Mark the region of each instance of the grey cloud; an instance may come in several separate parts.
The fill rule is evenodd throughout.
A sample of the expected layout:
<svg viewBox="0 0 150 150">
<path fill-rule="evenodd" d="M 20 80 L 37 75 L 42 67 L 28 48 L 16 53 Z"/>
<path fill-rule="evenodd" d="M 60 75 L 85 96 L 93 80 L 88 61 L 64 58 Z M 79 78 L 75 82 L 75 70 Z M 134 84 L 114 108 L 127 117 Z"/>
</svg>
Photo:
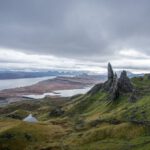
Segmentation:
<svg viewBox="0 0 150 150">
<path fill-rule="evenodd" d="M 14 1 L 6 0 L 0 0 L 0 47 L 3 47 L 21 50 L 27 53 L 42 54 L 49 54 L 57 56 L 82 60 L 87 60 L 103 62 L 117 57 L 119 50 L 123 48 L 132 48 L 147 54 L 150 55 L 150 29 L 149 31 L 150 23 L 150 0 L 125 0 L 127 1 L 119 0 L 92 0 L 43 0 L 12 0 Z"/>
</svg>

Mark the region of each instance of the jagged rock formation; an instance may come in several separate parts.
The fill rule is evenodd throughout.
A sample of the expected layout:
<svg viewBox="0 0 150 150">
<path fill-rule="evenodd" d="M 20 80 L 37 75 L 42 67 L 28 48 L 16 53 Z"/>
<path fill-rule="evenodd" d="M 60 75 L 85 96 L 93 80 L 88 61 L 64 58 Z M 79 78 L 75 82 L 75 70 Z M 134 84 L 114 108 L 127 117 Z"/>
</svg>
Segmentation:
<svg viewBox="0 0 150 150">
<path fill-rule="evenodd" d="M 122 71 L 121 75 L 120 76 L 118 84 L 119 82 L 119 89 L 123 92 L 132 92 L 133 88 L 132 84 L 131 84 L 130 80 L 127 76 L 127 75 L 126 71 Z"/>
<path fill-rule="evenodd" d="M 111 91 L 114 81 L 114 73 L 112 67 L 110 63 L 108 63 L 108 69 L 107 67 L 108 71 L 108 80 L 104 83 L 103 87 L 105 91 Z"/>
<path fill-rule="evenodd" d="M 113 80 L 114 76 L 114 73 L 112 67 L 110 63 L 108 63 L 108 80 Z"/>
<path fill-rule="evenodd" d="M 112 67 L 110 63 L 108 63 L 108 79 L 105 83 L 101 84 L 98 84 L 91 89 L 92 90 L 87 93 L 94 94 L 97 92 L 102 91 L 108 92 L 110 96 L 110 100 L 113 101 L 117 99 L 121 93 L 126 93 L 131 92 L 133 91 L 133 87 L 131 83 L 129 78 L 128 77 L 126 71 L 122 71 L 121 76 L 120 74 L 120 78 L 118 78 L 116 73 L 114 74 Z"/>
<path fill-rule="evenodd" d="M 116 73 L 113 79 L 113 83 L 112 83 L 110 92 L 111 96 L 111 100 L 114 100 L 118 98 L 119 96 L 119 92 L 118 79 L 117 75 Z"/>
<path fill-rule="evenodd" d="M 110 93 L 110 99 L 112 100 L 116 100 L 122 92 L 125 93 L 132 92 L 133 88 L 132 84 L 131 84 L 130 80 L 127 76 L 127 75 L 126 71 L 122 71 L 122 72 L 119 79 L 118 78 L 116 73 L 114 74 L 113 70 L 110 63 L 108 63 L 108 79 L 104 84 L 105 90 Z"/>
</svg>

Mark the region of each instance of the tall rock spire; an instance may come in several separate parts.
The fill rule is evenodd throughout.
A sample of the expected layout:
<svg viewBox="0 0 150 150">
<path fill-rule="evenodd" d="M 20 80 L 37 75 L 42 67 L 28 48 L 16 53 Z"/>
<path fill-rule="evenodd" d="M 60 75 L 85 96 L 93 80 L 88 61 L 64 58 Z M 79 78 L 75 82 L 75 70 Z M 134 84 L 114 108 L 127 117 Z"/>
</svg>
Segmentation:
<svg viewBox="0 0 150 150">
<path fill-rule="evenodd" d="M 112 67 L 110 63 L 108 63 L 108 80 L 106 82 L 98 84 L 91 89 L 88 93 L 94 94 L 101 91 L 105 91 L 105 92 L 109 93 L 109 99 L 112 101 L 114 101 L 118 99 L 120 95 L 125 93 L 129 93 L 133 92 L 133 88 L 134 88 L 130 80 L 127 75 L 127 72 L 126 71 L 122 71 L 120 78 L 118 78 L 116 73 L 114 73 Z M 134 94 L 131 98 L 131 99 L 135 98 L 135 96 Z"/>
<path fill-rule="evenodd" d="M 112 101 L 113 99 L 113 101 L 117 99 L 118 98 L 120 93 L 119 94 L 118 80 L 117 74 L 115 72 L 114 76 L 113 81 L 110 92 L 111 96 L 110 94 L 111 98 Z"/>
<path fill-rule="evenodd" d="M 108 63 L 108 80 L 113 80 L 114 76 L 113 70 L 111 65 L 112 64 Z"/>
</svg>

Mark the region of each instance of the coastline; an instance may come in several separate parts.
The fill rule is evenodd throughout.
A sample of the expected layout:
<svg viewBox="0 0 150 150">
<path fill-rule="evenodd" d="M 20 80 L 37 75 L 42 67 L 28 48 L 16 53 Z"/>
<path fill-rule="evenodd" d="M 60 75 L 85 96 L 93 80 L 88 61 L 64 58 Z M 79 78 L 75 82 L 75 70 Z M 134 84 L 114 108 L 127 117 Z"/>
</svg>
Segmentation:
<svg viewBox="0 0 150 150">
<path fill-rule="evenodd" d="M 100 80 L 92 78 L 93 77 L 89 76 L 87 77 L 58 77 L 51 79 L 44 80 L 30 86 L 21 87 L 9 89 L 7 89 L 0 91 L 0 97 L 5 101 L 8 103 L 16 102 L 17 101 L 28 100 L 32 98 L 33 97 L 27 97 L 24 95 L 43 95 L 46 93 L 54 93 L 58 91 L 65 90 L 83 89 L 85 88 L 93 85 L 100 82 Z M 61 95 L 53 94 L 55 95 L 47 94 L 49 95 L 45 95 L 45 97 L 59 97 Z M 41 99 L 44 98 L 44 97 L 41 97 Z"/>
</svg>

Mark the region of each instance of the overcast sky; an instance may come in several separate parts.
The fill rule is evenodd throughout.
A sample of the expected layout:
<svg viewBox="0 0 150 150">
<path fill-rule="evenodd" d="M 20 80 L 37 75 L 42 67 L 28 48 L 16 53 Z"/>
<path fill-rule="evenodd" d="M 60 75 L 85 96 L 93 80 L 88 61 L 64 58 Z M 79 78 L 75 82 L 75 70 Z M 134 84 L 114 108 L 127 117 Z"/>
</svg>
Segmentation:
<svg viewBox="0 0 150 150">
<path fill-rule="evenodd" d="M 126 69 L 135 72 L 150 72 L 150 0 L 0 0 L 0 69 L 45 69 L 85 70 L 97 72 L 102 72 L 106 71 L 107 62 L 111 62 L 115 69 Z"/>
</svg>

